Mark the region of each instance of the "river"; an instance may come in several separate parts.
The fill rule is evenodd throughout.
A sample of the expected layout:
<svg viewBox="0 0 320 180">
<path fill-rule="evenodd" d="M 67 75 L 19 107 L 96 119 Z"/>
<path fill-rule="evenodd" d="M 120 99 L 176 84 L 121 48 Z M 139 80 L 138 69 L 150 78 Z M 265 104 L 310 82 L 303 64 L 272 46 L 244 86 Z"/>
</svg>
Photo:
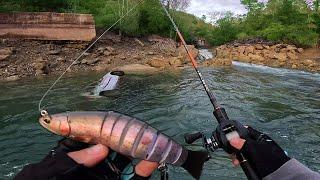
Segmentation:
<svg viewBox="0 0 320 180">
<path fill-rule="evenodd" d="M 201 68 L 202 73 L 219 101 L 226 109 L 231 119 L 236 119 L 245 124 L 249 124 L 271 135 L 289 154 L 319 173 L 320 170 L 320 75 L 297 71 L 270 68 L 234 62 L 234 67 L 222 69 Z M 87 85 L 99 79 L 103 74 L 87 74 L 65 78 L 61 81 L 44 102 L 50 113 L 55 113 L 76 110 L 116 110 L 142 119 L 171 136 L 183 144 L 183 134 L 196 131 L 203 131 L 208 133 L 215 129 L 217 124 L 212 114 L 212 107 L 193 69 L 189 68 L 179 72 L 170 72 L 153 75 L 140 76 L 126 75 L 122 81 L 118 90 L 108 97 L 98 98 L 90 98 L 83 96 Z M 52 134 L 43 129 L 38 123 L 38 115 L 37 104 L 42 95 L 51 84 L 55 77 L 43 80 L 25 80 L 0 84 L 0 179 L 10 179 L 26 164 L 36 162 L 43 158 L 55 144 L 59 137 Z M 212 158 L 204 167 L 202 179 L 245 179 L 244 175 L 240 168 L 233 168 L 227 155 L 220 150 L 212 153 Z M 170 167 L 170 178 L 175 179 L 192 179 L 181 167 Z M 155 173 L 153 179 L 158 179 L 159 174 Z"/>
</svg>

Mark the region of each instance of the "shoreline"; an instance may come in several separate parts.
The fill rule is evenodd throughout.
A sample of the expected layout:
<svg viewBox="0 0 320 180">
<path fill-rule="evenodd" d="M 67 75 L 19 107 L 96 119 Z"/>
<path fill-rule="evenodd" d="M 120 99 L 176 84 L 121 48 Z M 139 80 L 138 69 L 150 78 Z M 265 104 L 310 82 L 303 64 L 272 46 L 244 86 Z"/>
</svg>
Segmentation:
<svg viewBox="0 0 320 180">
<path fill-rule="evenodd" d="M 155 73 L 170 69 L 178 70 L 186 67 L 191 66 L 186 53 L 183 47 L 179 47 L 174 40 L 156 35 L 141 38 L 120 36 L 112 32 L 108 33 L 99 41 L 77 62 L 67 72 L 67 74 L 76 74 L 80 72 L 106 72 L 112 70 L 124 70 L 125 72 L 143 74 Z M 2 39 L 0 42 L 0 82 L 13 81 L 21 79 L 42 79 L 51 76 L 59 75 L 66 70 L 69 65 L 90 45 L 90 42 L 76 41 L 55 41 L 35 40 L 13 39 Z M 259 43 L 245 44 L 238 44 L 232 43 L 207 50 L 215 52 L 215 57 L 198 64 L 205 67 L 225 67 L 232 66 L 232 61 L 248 63 L 270 67 L 299 70 L 316 73 L 320 73 L 320 50 L 315 48 L 303 50 L 292 45 L 281 44 L 269 45 Z M 199 50 L 189 44 L 192 56 L 195 58 L 199 55 Z"/>
<path fill-rule="evenodd" d="M 176 69 L 184 66 L 189 63 L 183 48 L 177 46 L 176 42 L 171 39 L 161 37 L 157 35 L 152 35 L 148 37 L 140 38 L 119 36 L 114 33 L 108 33 L 99 41 L 78 61 L 69 69 L 67 73 L 88 72 L 96 71 L 100 72 L 124 68 L 129 72 L 135 72 L 133 71 L 143 72 L 147 71 L 149 73 L 160 71 L 164 69 Z M 70 64 L 90 45 L 90 42 L 72 41 L 50 41 L 11 39 L 3 39 L 0 42 L 0 80 L 5 81 L 14 81 L 19 79 L 45 77 L 52 75 L 58 75 L 65 71 Z M 198 50 L 193 46 L 189 46 L 192 52 L 194 57 L 198 56 Z"/>
</svg>

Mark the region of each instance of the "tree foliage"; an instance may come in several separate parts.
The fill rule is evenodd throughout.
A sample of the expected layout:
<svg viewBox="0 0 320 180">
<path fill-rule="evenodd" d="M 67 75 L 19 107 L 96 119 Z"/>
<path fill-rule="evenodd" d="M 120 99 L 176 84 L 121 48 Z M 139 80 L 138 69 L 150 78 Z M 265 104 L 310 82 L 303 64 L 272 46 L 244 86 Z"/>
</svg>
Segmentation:
<svg viewBox="0 0 320 180">
<path fill-rule="evenodd" d="M 268 40 L 279 41 L 286 43 L 292 43 L 304 47 L 316 45 L 319 37 L 320 29 L 320 14 L 316 7 L 319 5 L 316 2 L 310 7 L 305 0 L 270 0 L 265 4 L 255 0 L 241 0 L 241 2 L 248 9 L 248 13 L 244 16 L 240 16 L 236 17 L 232 16 L 226 16 L 217 22 L 217 28 L 211 33 L 213 34 L 212 41 L 213 45 L 218 45 L 238 39 L 243 39 L 251 37 L 262 37 Z M 224 34 L 223 32 L 229 32 Z"/>
<path fill-rule="evenodd" d="M 190 0 L 160 0 L 169 8 L 172 15 L 188 42 L 193 42 L 200 38 L 204 38 L 213 45 L 219 45 L 239 39 L 244 39 L 258 37 L 262 37 L 269 40 L 295 44 L 299 46 L 313 46 L 319 43 L 320 27 L 320 0 L 307 1 L 303 0 L 270 0 L 264 3 L 259 0 L 241 0 L 241 2 L 246 8 L 248 13 L 240 16 L 236 16 L 229 12 L 213 12 L 201 18 L 179 11 L 190 5 Z M 51 11 L 60 12 L 89 13 L 94 15 L 97 27 L 108 27 L 135 5 L 140 0 L 39 0 L 8 0 L 6 1 L 0 1 L 0 12 L 17 11 Z M 173 38 L 177 36 L 168 18 L 162 10 L 159 0 L 145 0 L 142 4 L 128 16 L 121 21 L 114 29 L 119 30 L 127 35 L 138 36 L 142 36 L 150 34 L 158 34 Z M 206 23 L 210 19 L 215 19 L 214 23 L 210 24 Z"/>
</svg>

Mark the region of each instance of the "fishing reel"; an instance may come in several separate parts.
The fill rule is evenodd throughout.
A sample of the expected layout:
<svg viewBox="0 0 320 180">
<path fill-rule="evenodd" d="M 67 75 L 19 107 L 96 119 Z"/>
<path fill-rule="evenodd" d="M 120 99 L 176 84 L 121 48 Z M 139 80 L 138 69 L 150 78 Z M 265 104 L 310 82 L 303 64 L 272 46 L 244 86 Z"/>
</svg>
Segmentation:
<svg viewBox="0 0 320 180">
<path fill-rule="evenodd" d="M 186 134 L 185 133 L 184 139 L 185 137 L 185 142 L 188 144 L 192 144 L 196 141 L 200 139 L 202 139 L 202 146 L 208 151 L 209 151 L 213 152 L 221 147 L 219 143 L 215 138 L 214 135 L 208 137 L 202 132 L 196 132 L 198 133 Z"/>
</svg>

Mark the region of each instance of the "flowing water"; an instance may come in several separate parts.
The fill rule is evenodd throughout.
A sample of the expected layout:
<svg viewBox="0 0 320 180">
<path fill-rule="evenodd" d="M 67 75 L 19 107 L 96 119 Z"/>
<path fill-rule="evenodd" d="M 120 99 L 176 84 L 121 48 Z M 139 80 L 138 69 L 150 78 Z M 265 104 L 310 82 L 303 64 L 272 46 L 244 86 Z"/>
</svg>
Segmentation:
<svg viewBox="0 0 320 180">
<path fill-rule="evenodd" d="M 296 71 L 269 68 L 239 63 L 234 63 L 234 67 L 227 69 L 215 69 L 209 68 L 201 69 L 205 78 L 221 103 L 226 108 L 230 118 L 236 119 L 245 124 L 249 124 L 271 135 L 289 154 L 316 171 L 320 172 L 320 75 Z M 171 136 L 183 144 L 183 134 L 196 131 L 203 131 L 208 133 L 215 129 L 217 124 L 212 114 L 212 107 L 193 69 L 189 68 L 180 72 L 169 72 L 155 75 L 139 76 L 128 75 L 123 78 L 119 88 L 107 97 L 97 98 L 90 98 L 83 95 L 87 85 L 99 79 L 103 74 L 88 74 L 65 78 L 61 81 L 44 102 L 50 113 L 55 113 L 74 110 L 116 110 L 142 119 Z M 11 179 L 25 164 L 37 162 L 47 154 L 59 138 L 43 129 L 38 123 L 38 115 L 37 104 L 43 93 L 51 84 L 54 78 L 43 80 L 27 80 L 0 84 L 0 179 Z M 217 151 L 212 154 L 212 159 L 205 165 L 202 179 L 245 179 L 241 169 L 233 168 L 227 155 L 221 151 Z M 181 167 L 170 167 L 170 178 L 175 179 L 192 179 Z M 154 179 L 158 179 L 159 174 L 155 172 Z M 193 146 L 189 148 L 200 148 Z"/>
</svg>

